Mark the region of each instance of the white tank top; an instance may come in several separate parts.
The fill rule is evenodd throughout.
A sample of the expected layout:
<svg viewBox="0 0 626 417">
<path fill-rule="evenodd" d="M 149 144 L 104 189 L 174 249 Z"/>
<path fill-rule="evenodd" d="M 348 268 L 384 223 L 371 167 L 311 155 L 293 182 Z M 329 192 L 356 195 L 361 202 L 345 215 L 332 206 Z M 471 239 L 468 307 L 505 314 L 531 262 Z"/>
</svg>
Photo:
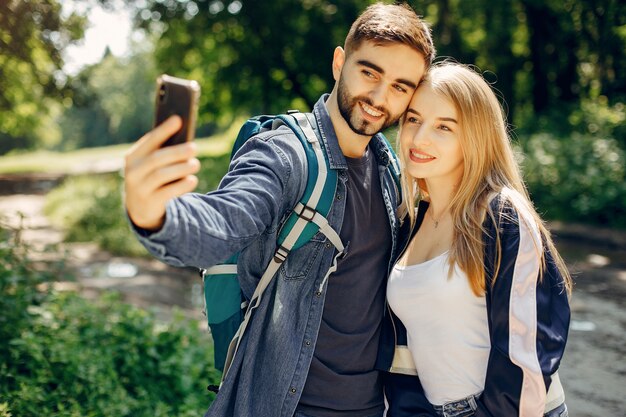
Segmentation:
<svg viewBox="0 0 626 417">
<path fill-rule="evenodd" d="M 490 344 L 485 295 L 477 298 L 472 291 L 465 273 L 457 265 L 448 280 L 448 251 L 432 259 L 417 265 L 405 266 L 395 265 L 388 281 L 387 295 L 390 306 L 406 327 L 408 335 L 408 347 L 412 354 L 427 399 L 434 405 L 441 405 L 447 402 L 461 399 L 483 391 L 490 348 Z"/>
</svg>

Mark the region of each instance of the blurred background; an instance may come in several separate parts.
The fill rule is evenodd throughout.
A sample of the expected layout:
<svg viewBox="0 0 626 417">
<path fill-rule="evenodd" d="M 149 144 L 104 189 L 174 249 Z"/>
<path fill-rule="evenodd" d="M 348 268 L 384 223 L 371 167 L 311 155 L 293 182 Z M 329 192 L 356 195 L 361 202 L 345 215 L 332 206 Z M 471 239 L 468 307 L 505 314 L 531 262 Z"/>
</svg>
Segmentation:
<svg viewBox="0 0 626 417">
<path fill-rule="evenodd" d="M 329 91 L 333 84 L 330 64 L 334 47 L 341 44 L 353 20 L 372 0 L 274 0 L 270 1 L 168 0 L 0 0 L 0 417 L 40 415 L 69 416 L 200 416 L 213 398 L 204 388 L 220 377 L 211 367 L 211 342 L 203 319 L 200 281 L 194 270 L 169 268 L 149 258 L 129 232 L 122 208 L 120 171 L 125 150 L 152 125 L 155 78 L 160 72 L 197 80 L 202 88 L 197 135 L 202 165 L 198 192 L 213 190 L 228 166 L 229 151 L 241 123 L 249 115 L 310 109 L 321 93 Z M 576 279 L 570 340 L 561 372 L 571 416 L 626 415 L 623 387 L 626 383 L 626 317 L 624 298 L 626 291 L 626 3 L 618 0 L 424 0 L 407 2 L 431 24 L 438 55 L 474 65 L 488 79 L 502 101 L 533 201 L 549 226 Z M 394 142 L 393 128 L 387 134 Z"/>
</svg>

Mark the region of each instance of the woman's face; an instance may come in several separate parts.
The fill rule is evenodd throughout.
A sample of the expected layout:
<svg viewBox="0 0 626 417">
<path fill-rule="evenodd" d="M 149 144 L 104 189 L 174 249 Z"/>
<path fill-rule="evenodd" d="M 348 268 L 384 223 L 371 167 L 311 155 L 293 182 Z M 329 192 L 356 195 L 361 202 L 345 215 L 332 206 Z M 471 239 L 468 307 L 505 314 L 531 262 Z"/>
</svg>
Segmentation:
<svg viewBox="0 0 626 417">
<path fill-rule="evenodd" d="M 400 130 L 400 150 L 409 175 L 417 179 L 449 181 L 453 184 L 457 184 L 463 173 L 463 155 L 461 145 L 461 127 L 455 106 L 450 100 L 434 92 L 429 82 L 425 82 L 416 91 L 411 101 Z"/>
</svg>

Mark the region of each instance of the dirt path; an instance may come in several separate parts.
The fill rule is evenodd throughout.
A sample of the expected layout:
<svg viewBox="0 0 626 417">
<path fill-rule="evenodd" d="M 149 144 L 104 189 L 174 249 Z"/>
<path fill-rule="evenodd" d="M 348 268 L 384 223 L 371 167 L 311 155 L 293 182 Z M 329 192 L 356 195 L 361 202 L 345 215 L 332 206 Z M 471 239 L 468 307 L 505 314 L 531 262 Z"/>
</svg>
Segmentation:
<svg viewBox="0 0 626 417">
<path fill-rule="evenodd" d="M 576 274 L 576 286 L 572 301 L 572 322 L 568 345 L 560 372 L 571 417 L 597 417 L 601 416 L 626 417 L 626 248 L 624 235 L 613 231 L 599 231 L 582 227 L 578 229 L 555 225 L 557 236 L 563 236 L 557 243 L 568 264 Z M 0 212 L 13 227 L 22 224 L 24 240 L 40 250 L 47 245 L 58 245 L 54 257 L 66 252 L 69 268 L 76 274 L 76 282 L 60 283 L 60 287 L 77 289 L 87 296 L 94 296 L 104 290 L 111 289 L 122 292 L 125 300 L 138 306 L 154 308 L 164 318 L 168 318 L 172 306 L 176 306 L 192 317 L 201 318 L 201 287 L 196 273 L 190 270 L 171 268 L 155 260 L 114 257 L 88 244 L 61 244 L 62 233 L 51 226 L 42 212 L 45 196 L 41 194 L 15 194 L 0 197 Z"/>
<path fill-rule="evenodd" d="M 125 301 L 141 307 L 153 309 L 159 318 L 168 319 L 174 306 L 187 316 L 203 320 L 201 312 L 202 308 L 201 282 L 197 272 L 190 269 L 182 269 L 170 267 L 154 259 L 148 259 L 114 256 L 89 243 L 62 243 L 63 233 L 52 226 L 43 213 L 45 194 L 16 194 L 0 197 L 0 213 L 5 223 L 12 227 L 21 229 L 21 239 L 33 248 L 32 254 L 35 261 L 49 262 L 63 259 L 68 273 L 76 279 L 57 283 L 56 288 L 79 291 L 87 297 L 94 297 L 106 290 L 114 290 L 121 293 Z"/>
<path fill-rule="evenodd" d="M 566 399 L 572 417 L 626 416 L 626 247 L 610 245 L 612 249 L 597 243 L 586 243 L 580 238 L 556 243 L 574 274 L 575 287 L 571 303 L 572 311 L 572 319 L 566 352 L 559 372 L 566 391 Z"/>
</svg>

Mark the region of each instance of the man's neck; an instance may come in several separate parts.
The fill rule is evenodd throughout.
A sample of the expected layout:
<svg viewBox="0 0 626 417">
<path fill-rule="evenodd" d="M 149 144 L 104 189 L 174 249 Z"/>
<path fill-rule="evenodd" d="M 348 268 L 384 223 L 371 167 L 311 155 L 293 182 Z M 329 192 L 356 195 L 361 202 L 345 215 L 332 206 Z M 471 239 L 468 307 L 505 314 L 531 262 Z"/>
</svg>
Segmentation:
<svg viewBox="0 0 626 417">
<path fill-rule="evenodd" d="M 326 101 L 326 106 L 338 140 L 338 142 L 344 156 L 352 158 L 359 158 L 363 156 L 372 137 L 368 136 L 360 135 L 354 132 L 340 113 L 337 100 L 336 90 L 333 90 Z"/>
</svg>

